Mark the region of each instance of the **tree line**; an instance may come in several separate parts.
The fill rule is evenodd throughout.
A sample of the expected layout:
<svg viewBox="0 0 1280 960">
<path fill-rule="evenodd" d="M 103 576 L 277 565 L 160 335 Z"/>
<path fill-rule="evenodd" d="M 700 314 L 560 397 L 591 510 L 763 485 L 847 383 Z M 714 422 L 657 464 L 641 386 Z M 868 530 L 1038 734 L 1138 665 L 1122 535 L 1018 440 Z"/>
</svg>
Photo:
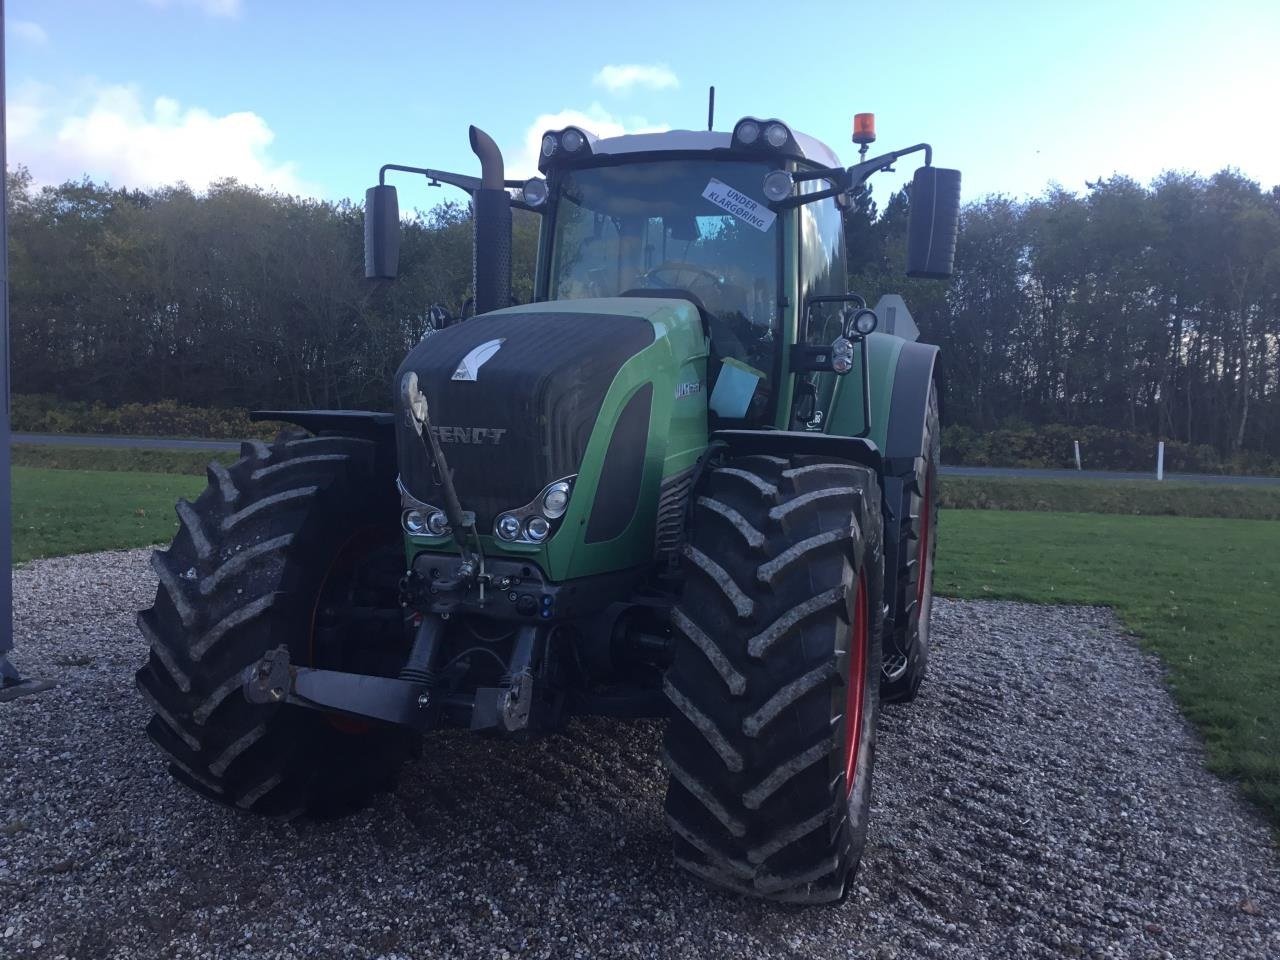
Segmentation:
<svg viewBox="0 0 1280 960">
<path fill-rule="evenodd" d="M 1057 187 L 1032 200 L 986 197 L 965 207 L 952 282 L 902 280 L 909 195 L 892 193 L 882 210 L 863 192 L 847 220 L 851 288 L 874 300 L 883 292 L 902 292 L 926 339 L 943 346 L 945 371 L 944 421 L 978 430 L 1051 424 L 1104 426 L 1191 444 L 1211 444 L 1223 457 L 1280 456 L 1280 187 L 1268 191 L 1232 169 L 1207 177 L 1169 172 L 1147 186 L 1121 176 L 1093 183 L 1080 195 Z M 87 180 L 37 189 L 22 168 L 8 175 L 13 390 L 110 405 L 168 399 L 198 406 L 388 407 L 395 367 L 427 327 L 433 303 L 458 313 L 470 292 L 471 224 L 466 204 L 445 202 L 405 224 L 398 282 L 365 282 L 362 269 L 362 210 L 359 205 L 281 196 L 226 180 L 199 194 L 181 185 L 150 191 L 116 189 Z M 519 302 L 531 298 L 538 218 L 515 210 L 514 293 Z"/>
<path fill-rule="evenodd" d="M 1122 175 L 1089 184 L 1083 195 L 1055 187 L 1031 201 L 992 196 L 970 204 L 962 212 L 954 280 L 949 284 L 900 280 L 909 197 L 894 194 L 880 217 L 866 198 L 850 221 L 853 288 L 903 291 L 925 338 L 942 346 L 947 384 L 945 421 L 981 430 L 1052 423 L 1106 427 L 1216 449 L 1220 455 L 1245 462 L 1280 455 L 1280 186 L 1267 191 L 1235 170 L 1224 170 L 1210 177 L 1168 172 L 1146 186 Z"/>
</svg>

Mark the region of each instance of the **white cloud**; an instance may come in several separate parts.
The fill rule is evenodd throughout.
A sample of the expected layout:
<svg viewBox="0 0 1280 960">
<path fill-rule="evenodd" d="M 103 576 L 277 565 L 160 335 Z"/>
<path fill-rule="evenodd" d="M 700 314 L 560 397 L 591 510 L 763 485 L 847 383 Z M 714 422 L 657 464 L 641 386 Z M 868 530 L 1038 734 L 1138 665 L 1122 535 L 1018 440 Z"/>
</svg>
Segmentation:
<svg viewBox="0 0 1280 960">
<path fill-rule="evenodd" d="M 597 103 L 593 103 L 587 110 L 565 109 L 558 112 L 539 115 L 527 128 L 521 150 L 515 155 L 519 158 L 511 163 L 508 175 L 512 180 L 538 175 L 537 164 L 543 134 L 549 130 L 557 130 L 569 126 L 576 126 L 601 138 L 620 136 L 626 134 L 659 132 L 671 129 L 666 124 L 650 124 L 642 118 L 616 118 Z"/>
<path fill-rule="evenodd" d="M 196 8 L 210 16 L 231 18 L 238 17 L 241 11 L 241 0 L 147 0 L 152 6 L 163 9 L 176 5 Z"/>
<path fill-rule="evenodd" d="M 50 87 L 27 85 L 19 89 L 9 107 L 9 153 L 13 162 L 27 165 L 38 183 L 56 183 L 85 176 L 126 187 L 150 187 L 182 181 L 199 190 L 216 180 L 233 176 L 240 181 L 290 193 L 315 194 L 317 190 L 300 179 L 294 163 L 278 162 L 268 154 L 275 135 L 262 117 L 247 110 L 218 115 L 198 107 L 185 107 L 172 98 L 158 97 L 146 104 L 134 87 L 90 85 L 82 96 L 61 99 Z"/>
<path fill-rule="evenodd" d="M 653 90 L 673 89 L 679 86 L 679 80 L 675 73 L 665 64 L 624 64 L 620 65 L 606 65 L 594 76 L 593 83 L 604 87 L 612 93 L 627 93 L 638 87 Z"/>
<path fill-rule="evenodd" d="M 44 45 L 48 40 L 48 34 L 42 26 L 34 21 L 20 20 L 11 20 L 8 24 L 7 32 L 12 36 L 33 45 Z"/>
</svg>

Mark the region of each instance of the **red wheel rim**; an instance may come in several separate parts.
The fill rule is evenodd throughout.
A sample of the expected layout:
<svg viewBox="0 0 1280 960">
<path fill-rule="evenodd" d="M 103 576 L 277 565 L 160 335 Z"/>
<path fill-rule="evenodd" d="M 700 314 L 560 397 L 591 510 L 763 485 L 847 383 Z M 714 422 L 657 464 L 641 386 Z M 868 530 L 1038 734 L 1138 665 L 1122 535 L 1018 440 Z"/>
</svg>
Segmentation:
<svg viewBox="0 0 1280 960">
<path fill-rule="evenodd" d="M 849 665 L 845 710 L 846 722 L 846 735 L 844 765 L 846 799 L 851 793 L 854 785 L 860 747 L 864 706 L 864 691 L 866 684 L 866 673 L 869 621 L 865 573 L 860 572 L 855 600 L 854 619 L 850 647 L 848 655 Z"/>
<path fill-rule="evenodd" d="M 917 610 L 923 615 L 923 605 L 929 578 L 929 565 L 931 558 L 930 541 L 932 534 L 932 485 L 933 481 L 932 468 L 926 471 L 925 487 L 922 499 L 920 518 L 921 526 L 918 547 L 917 570 Z"/>
</svg>

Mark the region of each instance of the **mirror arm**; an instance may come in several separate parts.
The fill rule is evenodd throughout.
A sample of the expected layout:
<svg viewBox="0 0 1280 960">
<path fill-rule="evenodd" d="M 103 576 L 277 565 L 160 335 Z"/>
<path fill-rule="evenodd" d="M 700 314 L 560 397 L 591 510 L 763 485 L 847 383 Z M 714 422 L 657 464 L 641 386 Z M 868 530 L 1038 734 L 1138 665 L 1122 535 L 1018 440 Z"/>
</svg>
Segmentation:
<svg viewBox="0 0 1280 960">
<path fill-rule="evenodd" d="M 852 191 L 861 187 L 870 176 L 888 168 L 899 159 L 913 153 L 923 151 L 925 155 L 925 166 L 932 165 L 932 146 L 927 143 L 919 143 L 859 163 L 846 170 L 847 190 Z"/>
<path fill-rule="evenodd" d="M 932 165 L 932 146 L 927 143 L 920 143 L 866 160 L 846 169 L 841 167 L 798 170 L 792 176 L 797 183 L 819 179 L 825 179 L 833 185 L 827 189 L 812 193 L 792 196 L 782 200 L 769 202 L 768 206 L 774 210 L 789 209 L 845 193 L 852 193 L 862 186 L 871 175 L 889 168 L 899 159 L 913 153 L 923 151 L 925 155 L 925 166 Z"/>
<path fill-rule="evenodd" d="M 480 189 L 482 182 L 480 178 L 437 170 L 396 164 L 385 164 L 379 170 L 379 185 L 385 185 L 387 171 L 398 171 L 423 175 L 431 181 L 429 185 L 434 186 L 444 183 L 460 188 L 474 198 L 476 191 Z M 543 208 L 530 206 L 521 200 L 512 199 L 511 204 L 517 208 L 540 214 L 544 212 Z M 514 180 L 504 180 L 504 188 L 523 188 L 525 181 Z"/>
<path fill-rule="evenodd" d="M 423 175 L 431 181 L 431 185 L 437 185 L 445 183 L 455 186 L 473 195 L 481 186 L 481 178 L 430 169 L 394 164 L 385 164 L 379 170 L 379 185 L 385 185 L 386 172 L 390 170 Z"/>
</svg>

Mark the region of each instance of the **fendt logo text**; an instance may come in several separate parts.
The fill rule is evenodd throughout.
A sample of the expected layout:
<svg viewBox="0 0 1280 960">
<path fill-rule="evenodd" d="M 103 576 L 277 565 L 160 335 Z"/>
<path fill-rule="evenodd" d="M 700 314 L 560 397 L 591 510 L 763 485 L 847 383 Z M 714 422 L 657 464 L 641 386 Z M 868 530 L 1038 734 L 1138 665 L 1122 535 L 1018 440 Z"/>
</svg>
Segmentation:
<svg viewBox="0 0 1280 960">
<path fill-rule="evenodd" d="M 507 428 L 463 427 L 434 426 L 430 429 L 440 443 L 485 444 L 500 444 Z"/>
</svg>

